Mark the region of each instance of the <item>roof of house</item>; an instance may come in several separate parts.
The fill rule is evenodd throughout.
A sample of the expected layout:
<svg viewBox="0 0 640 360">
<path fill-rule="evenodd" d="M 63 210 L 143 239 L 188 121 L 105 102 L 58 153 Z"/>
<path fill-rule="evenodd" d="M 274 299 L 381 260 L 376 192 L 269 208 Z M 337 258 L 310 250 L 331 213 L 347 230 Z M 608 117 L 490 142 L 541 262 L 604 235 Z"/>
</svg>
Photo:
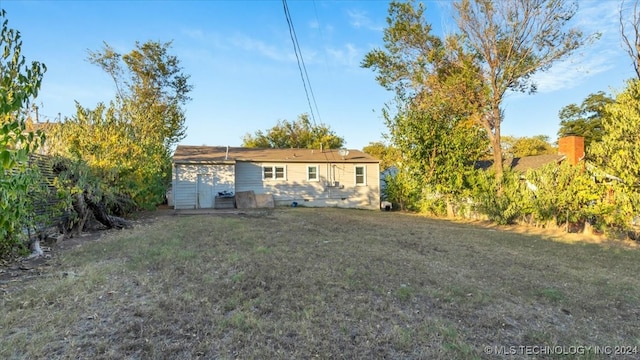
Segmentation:
<svg viewBox="0 0 640 360">
<path fill-rule="evenodd" d="M 516 171 L 525 172 L 530 169 L 537 169 L 549 163 L 559 163 L 565 159 L 566 155 L 556 154 L 550 155 L 542 155 L 528 156 L 516 158 L 504 159 L 504 168 L 509 167 Z M 475 168 L 486 170 L 493 166 L 493 160 L 480 160 L 475 163 Z"/>
<path fill-rule="evenodd" d="M 307 163 L 311 162 L 316 163 L 379 163 L 379 160 L 361 151 L 349 149 L 347 154 L 342 156 L 339 149 L 285 149 L 257 148 L 200 146 L 178 145 L 174 154 L 173 159 L 173 163 L 226 163 L 231 164 L 237 161 L 256 162 L 302 162 Z"/>
<path fill-rule="evenodd" d="M 43 122 L 45 123 L 39 122 L 32 122 L 28 123 L 27 127 L 35 131 L 39 130 L 45 131 L 61 125 L 60 124 L 59 122 Z"/>
</svg>

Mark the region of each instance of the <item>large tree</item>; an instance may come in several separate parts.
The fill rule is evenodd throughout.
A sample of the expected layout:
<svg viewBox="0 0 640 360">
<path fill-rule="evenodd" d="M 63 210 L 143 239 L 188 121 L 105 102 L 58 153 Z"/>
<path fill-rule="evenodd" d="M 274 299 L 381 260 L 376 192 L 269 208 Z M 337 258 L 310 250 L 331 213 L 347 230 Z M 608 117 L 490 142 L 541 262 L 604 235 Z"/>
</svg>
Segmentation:
<svg viewBox="0 0 640 360">
<path fill-rule="evenodd" d="M 480 69 L 473 54 L 467 53 L 460 46 L 459 38 L 455 36 L 443 39 L 431 33 L 431 25 L 424 19 L 425 8 L 423 4 L 392 2 L 389 7 L 388 24 L 383 36 L 385 49 L 374 49 L 366 55 L 361 65 L 377 71 L 376 80 L 385 88 L 396 93 L 395 107 L 387 107 L 383 112 L 393 145 L 400 153 L 400 172 L 423 187 L 416 190 L 442 194 L 450 199 L 460 195 L 464 188 L 467 171 L 473 171 L 473 162 L 482 156 L 487 148 L 483 131 L 473 120 L 483 105 L 486 92 L 482 82 Z"/>
<path fill-rule="evenodd" d="M 89 60 L 100 67 L 113 79 L 116 89 L 116 96 L 108 105 L 100 104 L 94 109 L 88 109 L 77 103 L 77 113 L 52 131 L 55 136 L 52 146 L 56 152 L 65 155 L 72 154 L 85 161 L 110 183 L 135 200 L 137 206 L 150 209 L 163 200 L 171 175 L 171 153 L 174 147 L 185 135 L 185 115 L 183 106 L 189 99 L 188 94 L 193 87 L 188 83 L 189 77 L 182 72 L 179 59 L 169 53 L 171 43 L 149 42 L 143 43 L 136 42 L 135 49 L 123 55 L 116 53 L 112 47 L 105 43 L 103 50 L 89 53 Z"/>
<path fill-rule="evenodd" d="M 520 157 L 553 154 L 557 153 L 557 150 L 549 142 L 549 137 L 545 135 L 538 135 L 531 137 L 522 137 L 502 136 L 502 145 L 504 153 L 512 157 Z"/>
<path fill-rule="evenodd" d="M 574 104 L 567 105 L 560 110 L 559 115 L 560 121 L 560 127 L 558 131 L 558 136 L 563 137 L 571 135 L 577 135 L 585 138 L 585 147 L 589 147 L 591 143 L 600 141 L 603 135 L 602 120 L 604 113 L 604 109 L 607 104 L 610 104 L 615 101 L 608 95 L 601 91 L 596 93 L 588 95 L 580 105 Z"/>
<path fill-rule="evenodd" d="M 261 130 L 256 131 L 253 135 L 248 133 L 243 136 L 243 146 L 255 148 L 314 148 L 318 149 L 322 148 L 331 149 L 341 148 L 344 144 L 344 139 L 336 135 L 334 131 L 327 125 L 321 124 L 320 125 L 312 124 L 307 114 L 301 114 L 296 121 L 281 120 L 273 127 L 264 132 Z"/>
<path fill-rule="evenodd" d="M 101 67 L 113 80 L 117 91 L 116 102 L 120 111 L 136 128 L 137 136 L 143 140 L 148 139 L 153 142 L 159 142 L 168 152 L 176 144 L 186 136 L 185 115 L 183 107 L 186 102 L 190 100 L 188 95 L 192 88 L 189 82 L 190 76 L 183 73 L 180 61 L 176 56 L 169 53 L 172 43 L 148 41 L 144 43 L 136 42 L 135 47 L 132 51 L 123 55 L 119 54 L 109 45 L 105 43 L 102 51 L 89 51 L 89 61 Z"/>
<path fill-rule="evenodd" d="M 577 3 L 560 0 L 460 0 L 454 4 L 457 14 L 458 27 L 464 36 L 466 45 L 480 57 L 482 63 L 483 79 L 489 92 L 489 98 L 482 114 L 476 118 L 478 122 L 485 130 L 492 144 L 495 173 L 498 179 L 502 176 L 503 160 L 501 145 L 501 124 L 503 119 L 502 103 L 507 91 L 535 92 L 537 88 L 531 77 L 537 72 L 547 70 L 556 62 L 568 56 L 585 41 L 581 32 L 575 28 L 566 29 L 568 24 L 577 11 Z"/>
<path fill-rule="evenodd" d="M 375 157 L 380 160 L 380 169 L 385 170 L 397 164 L 400 159 L 400 154 L 397 148 L 391 145 L 388 145 L 382 142 L 378 141 L 379 142 L 371 142 L 362 149 L 362 151 L 370 155 Z"/>
</svg>

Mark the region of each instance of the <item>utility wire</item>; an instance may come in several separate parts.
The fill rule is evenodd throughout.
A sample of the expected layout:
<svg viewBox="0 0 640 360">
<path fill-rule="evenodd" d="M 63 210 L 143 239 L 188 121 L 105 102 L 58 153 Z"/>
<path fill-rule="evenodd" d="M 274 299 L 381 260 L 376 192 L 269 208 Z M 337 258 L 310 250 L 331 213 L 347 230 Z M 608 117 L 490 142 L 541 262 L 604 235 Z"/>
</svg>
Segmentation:
<svg viewBox="0 0 640 360">
<path fill-rule="evenodd" d="M 317 25 L 318 23 L 318 32 L 320 36 L 322 44 L 326 44 L 322 29 L 322 26 L 319 19 L 318 12 L 315 0 L 313 0 L 314 9 Z M 327 56 L 327 52 L 325 48 L 323 52 L 323 54 L 325 62 L 325 67 L 327 71 L 328 72 L 329 72 L 329 68 L 328 64 L 329 62 Z"/>
<path fill-rule="evenodd" d="M 307 100 L 311 113 L 312 121 L 316 127 L 316 123 L 315 114 L 311 103 L 311 99 L 313 99 L 313 103 L 321 123 L 320 114 L 318 108 L 305 65 L 295 31 L 289 10 L 286 0 L 283 0 L 283 6 L 285 14 L 289 29 L 291 39 L 293 44 L 298 66 L 302 80 Z"/>
</svg>

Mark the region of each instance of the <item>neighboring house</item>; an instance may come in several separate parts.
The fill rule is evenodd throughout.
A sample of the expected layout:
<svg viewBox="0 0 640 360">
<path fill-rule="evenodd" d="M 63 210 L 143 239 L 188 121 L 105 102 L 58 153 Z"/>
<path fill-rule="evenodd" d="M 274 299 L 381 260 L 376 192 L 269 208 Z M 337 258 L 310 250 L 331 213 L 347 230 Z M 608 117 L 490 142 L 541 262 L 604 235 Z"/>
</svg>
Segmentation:
<svg viewBox="0 0 640 360">
<path fill-rule="evenodd" d="M 372 209 L 379 209 L 380 202 L 379 160 L 358 150 L 318 149 L 268 149 L 233 147 L 189 146 L 179 144 L 173 156 L 172 192 L 171 196 L 174 209 L 213 208 L 217 194 L 227 192 L 237 193 L 251 191 L 257 194 L 272 194 L 276 205 L 292 205 L 294 202 L 302 206 L 319 207 L 338 207 Z"/>
<path fill-rule="evenodd" d="M 59 126 L 60 123 L 52 122 L 40 123 L 42 122 L 32 122 L 31 120 L 27 120 L 27 126 L 26 131 L 30 131 L 35 132 L 39 130 L 43 132 L 46 136 L 48 132 L 50 132 L 54 127 Z M 37 153 L 41 155 L 48 155 L 50 152 L 50 148 L 49 144 L 50 140 L 47 140 L 38 147 Z"/>
<path fill-rule="evenodd" d="M 547 164 L 554 163 L 559 164 L 564 161 L 568 161 L 571 165 L 577 165 L 585 156 L 584 138 L 577 136 L 569 136 L 558 139 L 558 143 L 559 147 L 558 154 L 539 155 L 514 158 L 508 158 L 504 160 L 504 168 L 508 167 L 516 171 L 523 173 L 531 169 L 537 169 Z M 493 160 L 480 160 L 475 163 L 475 168 L 487 170 L 493 166 Z"/>
</svg>

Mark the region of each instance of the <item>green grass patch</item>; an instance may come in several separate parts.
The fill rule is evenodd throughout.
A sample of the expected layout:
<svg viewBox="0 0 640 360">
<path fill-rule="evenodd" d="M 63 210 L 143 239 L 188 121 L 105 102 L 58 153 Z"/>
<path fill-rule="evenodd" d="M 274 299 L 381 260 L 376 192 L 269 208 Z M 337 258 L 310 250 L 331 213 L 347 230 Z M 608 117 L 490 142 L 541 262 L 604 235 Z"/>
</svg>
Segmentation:
<svg viewBox="0 0 640 360">
<path fill-rule="evenodd" d="M 562 291 L 559 290 L 554 288 L 546 288 L 544 289 L 543 289 L 538 292 L 539 296 L 540 296 L 554 302 L 562 301 L 565 297 Z"/>
<path fill-rule="evenodd" d="M 415 291 L 411 286 L 404 284 L 402 284 L 396 291 L 395 293 L 398 299 L 403 302 L 407 302 L 414 298 Z"/>
</svg>

